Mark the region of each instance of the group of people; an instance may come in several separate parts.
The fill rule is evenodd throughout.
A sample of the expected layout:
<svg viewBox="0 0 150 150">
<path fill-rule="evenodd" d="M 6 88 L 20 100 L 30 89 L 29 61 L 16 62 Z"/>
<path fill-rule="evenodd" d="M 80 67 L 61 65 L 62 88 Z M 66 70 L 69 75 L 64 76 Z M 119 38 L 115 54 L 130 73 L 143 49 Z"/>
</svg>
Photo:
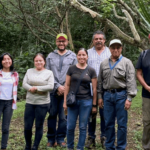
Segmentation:
<svg viewBox="0 0 150 150">
<path fill-rule="evenodd" d="M 84 150 L 84 146 L 89 149 L 95 146 L 96 116 L 99 111 L 101 121 L 100 126 L 101 131 L 100 140 L 103 148 L 107 150 L 125 150 L 127 145 L 127 125 L 128 117 L 127 110 L 130 108 L 132 100 L 136 95 L 137 91 L 134 65 L 130 60 L 122 55 L 122 42 L 118 39 L 110 40 L 109 47 L 105 46 L 106 37 L 102 31 L 96 31 L 93 35 L 92 39 L 93 43 L 93 47 L 88 50 L 81 48 L 78 50 L 76 54 L 70 50 L 67 50 L 68 38 L 66 34 L 61 33 L 57 35 L 56 40 L 57 49 L 50 53 L 45 60 L 44 54 L 38 53 L 33 57 L 34 64 L 34 68 L 28 69 L 23 80 L 23 87 L 27 90 L 24 117 L 24 124 L 25 150 L 37 150 L 43 134 L 43 126 L 47 111 L 49 114 L 47 124 L 48 129 L 47 134 L 47 148 L 59 146 L 68 150 L 74 150 L 74 145 L 75 129 L 78 116 L 79 118 L 79 137 L 77 146 L 77 150 Z M 16 109 L 18 77 L 18 73 L 14 70 L 13 59 L 9 53 L 3 53 L 0 58 L 0 118 L 3 113 L 2 126 L 1 150 L 6 150 L 9 133 L 9 127 L 11 119 L 13 113 L 13 109 Z M 146 50 L 140 54 L 136 67 L 137 71 L 137 77 L 143 87 L 142 95 L 143 99 L 143 123 L 144 127 L 143 134 L 143 146 L 144 150 L 150 150 L 150 112 L 149 108 L 150 104 L 150 86 L 149 77 L 150 71 L 149 66 L 149 60 L 150 50 Z M 76 101 L 73 106 L 67 106 L 67 96 L 70 91 L 74 92 L 76 96 Z M 116 119 L 118 124 L 117 135 L 117 146 L 115 146 L 115 123 Z M 33 144 L 32 142 L 32 128 L 35 119 L 35 136 Z M 87 127 L 88 131 L 87 143 L 85 144 Z M 67 135 L 67 144 L 64 140 Z"/>
</svg>

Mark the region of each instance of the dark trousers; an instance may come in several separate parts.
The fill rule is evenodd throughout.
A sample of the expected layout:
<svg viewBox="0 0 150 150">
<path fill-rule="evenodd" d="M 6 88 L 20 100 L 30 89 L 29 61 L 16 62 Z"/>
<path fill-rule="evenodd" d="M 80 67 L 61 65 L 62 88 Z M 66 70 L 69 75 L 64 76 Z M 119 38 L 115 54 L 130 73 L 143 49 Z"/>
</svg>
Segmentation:
<svg viewBox="0 0 150 150">
<path fill-rule="evenodd" d="M 35 119 L 35 126 L 36 130 L 35 133 L 35 137 L 33 147 L 37 148 L 35 149 L 37 150 L 41 139 L 43 134 L 43 125 L 45 118 L 46 115 L 49 107 L 49 104 L 36 105 L 30 104 L 26 104 L 25 108 L 24 121 L 24 134 L 26 143 L 26 147 L 25 150 L 31 150 L 32 141 L 31 143 L 32 135 L 32 129 L 34 121 Z"/>
<path fill-rule="evenodd" d="M 50 114 L 48 118 L 48 133 L 47 131 L 48 142 L 53 143 L 56 141 L 58 142 L 56 143 L 60 143 L 64 142 L 64 138 L 66 137 L 66 128 L 67 122 L 65 118 L 64 110 L 63 108 L 64 96 L 58 96 L 53 93 L 51 93 L 50 96 L 51 100 L 50 107 L 50 112 L 49 112 Z M 58 127 L 56 131 L 57 116 L 57 114 L 59 118 L 58 123 Z"/>
<path fill-rule="evenodd" d="M 0 119 L 3 112 L 2 125 L 2 136 L 1 145 L 1 149 L 6 149 L 7 145 L 7 143 L 9 135 L 9 129 L 11 118 L 13 113 L 12 104 L 12 100 L 0 100 Z"/>
<path fill-rule="evenodd" d="M 106 140 L 105 144 L 106 150 L 125 150 L 127 143 L 127 112 L 124 108 L 126 99 L 127 99 L 126 90 L 122 90 L 121 92 L 117 92 L 113 93 L 109 92 L 108 91 L 104 92 L 104 108 L 105 126 L 106 124 L 105 130 Z M 117 147 L 115 147 L 115 119 L 117 118 L 118 129 L 117 132 Z"/>
<path fill-rule="evenodd" d="M 96 115 L 94 114 L 92 114 L 92 121 L 89 121 L 88 124 L 88 134 L 90 138 L 95 139 L 96 137 L 95 133 L 96 127 Z M 100 134 L 101 137 L 105 136 L 105 123 L 103 109 L 100 109 L 99 107 L 99 112 L 101 120 L 100 126 L 101 132 L 101 136 Z"/>
<path fill-rule="evenodd" d="M 142 97 L 143 102 L 142 105 L 143 122 L 143 134 L 142 141 L 143 149 L 145 150 L 149 150 L 150 148 L 150 98 L 148 98 Z"/>
</svg>

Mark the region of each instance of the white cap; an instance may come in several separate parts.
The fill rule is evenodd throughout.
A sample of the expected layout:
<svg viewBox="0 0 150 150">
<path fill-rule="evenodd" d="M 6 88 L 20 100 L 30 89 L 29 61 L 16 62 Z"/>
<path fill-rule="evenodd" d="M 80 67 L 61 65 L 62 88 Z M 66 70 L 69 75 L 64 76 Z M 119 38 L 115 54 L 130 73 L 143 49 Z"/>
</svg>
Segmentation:
<svg viewBox="0 0 150 150">
<path fill-rule="evenodd" d="M 121 45 L 122 45 L 121 41 L 118 39 L 114 39 L 110 41 L 109 47 L 113 44 L 117 43 Z"/>
</svg>

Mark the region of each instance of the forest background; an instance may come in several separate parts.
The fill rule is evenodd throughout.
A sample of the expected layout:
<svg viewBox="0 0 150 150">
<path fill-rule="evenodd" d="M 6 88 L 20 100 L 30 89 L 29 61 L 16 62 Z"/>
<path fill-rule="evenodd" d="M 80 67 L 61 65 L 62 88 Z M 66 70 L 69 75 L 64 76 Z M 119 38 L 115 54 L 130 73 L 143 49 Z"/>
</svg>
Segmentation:
<svg viewBox="0 0 150 150">
<path fill-rule="evenodd" d="M 102 30 L 106 35 L 106 45 L 108 46 L 109 41 L 114 38 L 118 38 L 122 40 L 123 44 L 123 55 L 127 57 L 132 60 L 133 64 L 135 64 L 140 53 L 143 49 L 148 49 L 149 45 L 148 40 L 148 35 L 150 32 L 150 16 L 149 12 L 150 2 L 149 0 L 125 0 L 127 1 L 119 0 L 51 0 L 0 0 L 0 53 L 9 52 L 13 56 L 16 70 L 19 72 L 20 79 L 18 97 L 19 99 L 24 98 L 25 92 L 22 86 L 22 80 L 27 69 L 33 67 L 33 57 L 35 53 L 39 52 L 43 52 L 45 56 L 56 48 L 55 41 L 56 35 L 61 32 L 63 32 L 67 34 L 69 38 L 69 44 L 68 48 L 76 52 L 76 50 L 82 47 L 89 49 L 92 45 L 92 35 L 94 31 L 98 30 Z"/>
</svg>

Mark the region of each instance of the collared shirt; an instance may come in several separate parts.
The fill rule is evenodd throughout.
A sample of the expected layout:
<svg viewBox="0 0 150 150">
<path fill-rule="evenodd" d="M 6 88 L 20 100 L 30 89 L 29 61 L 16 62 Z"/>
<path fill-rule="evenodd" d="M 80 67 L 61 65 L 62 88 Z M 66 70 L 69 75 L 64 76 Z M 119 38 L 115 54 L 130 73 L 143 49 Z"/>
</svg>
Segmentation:
<svg viewBox="0 0 150 150">
<path fill-rule="evenodd" d="M 68 69 L 71 65 L 75 65 L 77 63 L 76 54 L 70 50 L 67 51 L 63 56 L 64 56 L 62 66 L 61 68 L 60 61 L 61 61 L 60 56 L 57 51 L 57 50 L 52 51 L 54 52 L 49 53 L 49 54 L 46 59 L 46 68 L 52 71 L 53 72 L 55 81 L 54 82 L 54 88 L 53 92 L 55 92 L 59 86 L 63 85 L 65 84 L 66 76 Z"/>
<path fill-rule="evenodd" d="M 95 69 L 97 76 L 98 77 L 100 66 L 101 62 L 105 60 L 105 59 L 110 57 L 111 55 L 111 54 L 109 49 L 106 45 L 105 48 L 103 52 L 99 55 L 98 54 L 95 48 L 96 47 L 92 47 L 92 48 L 88 50 L 88 65 Z"/>
<path fill-rule="evenodd" d="M 136 96 L 137 90 L 136 82 L 135 77 L 135 70 L 133 65 L 131 61 L 125 57 L 123 57 L 119 63 L 111 70 L 109 64 L 109 60 L 111 64 L 111 65 L 115 65 L 114 64 L 111 59 L 111 57 L 102 62 L 101 65 L 99 74 L 98 79 L 98 91 L 97 89 L 98 95 L 98 99 L 102 98 L 103 89 L 117 89 L 126 88 L 127 90 L 127 98 L 132 98 Z"/>
<path fill-rule="evenodd" d="M 16 109 L 17 107 L 16 108 L 17 94 L 17 88 L 19 77 L 17 72 L 12 72 L 11 77 L 12 77 L 13 85 L 13 92 L 12 90 L 13 98 L 13 102 L 12 109 Z M 0 88 L 1 88 L 1 84 L 3 79 L 2 70 L 0 70 Z M 1 90 L 0 91 L 0 96 L 1 94 Z"/>
</svg>

